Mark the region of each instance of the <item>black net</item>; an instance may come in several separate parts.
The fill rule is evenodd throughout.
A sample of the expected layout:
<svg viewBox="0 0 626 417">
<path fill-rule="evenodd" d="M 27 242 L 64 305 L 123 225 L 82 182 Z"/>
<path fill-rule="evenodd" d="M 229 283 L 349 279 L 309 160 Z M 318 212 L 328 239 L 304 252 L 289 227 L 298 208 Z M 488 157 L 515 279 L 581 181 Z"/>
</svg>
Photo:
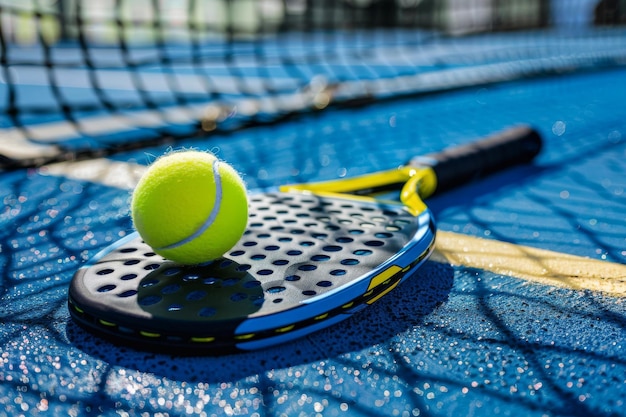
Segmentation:
<svg viewBox="0 0 626 417">
<path fill-rule="evenodd" d="M 413 94 L 424 94 L 541 75 L 619 65 L 626 61 L 625 36 L 618 24 L 624 19 L 625 7 L 600 4 L 593 10 L 582 10 L 582 6 L 559 7 L 560 2 L 475 0 L 464 2 L 423 1 L 203 0 L 12 1 L 0 1 L 0 78 L 1 127 L 0 158 L 3 168 L 34 165 L 70 157 L 91 156 L 223 130 L 237 129 L 254 124 L 275 122 L 298 113 Z"/>
</svg>

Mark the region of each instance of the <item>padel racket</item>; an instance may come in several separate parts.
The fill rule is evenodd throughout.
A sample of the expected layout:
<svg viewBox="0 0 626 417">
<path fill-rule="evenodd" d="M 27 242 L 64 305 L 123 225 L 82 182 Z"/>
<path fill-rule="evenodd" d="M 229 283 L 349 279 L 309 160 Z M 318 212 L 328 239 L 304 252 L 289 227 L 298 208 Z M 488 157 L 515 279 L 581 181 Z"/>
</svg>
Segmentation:
<svg viewBox="0 0 626 417">
<path fill-rule="evenodd" d="M 187 266 L 176 264 L 157 255 L 134 233 L 107 248 L 76 272 L 69 290 L 69 312 L 80 325 L 114 341 L 127 342 L 140 347 L 179 351 L 211 352 L 259 349 L 295 339 L 343 320 L 384 296 L 424 263 L 434 248 L 435 226 L 432 214 L 422 200 L 428 196 L 497 170 L 532 160 L 540 151 L 541 139 L 536 131 L 522 125 L 477 142 L 412 160 L 404 167 L 348 179 L 283 187 L 277 192 L 250 196 L 249 226 L 240 242 L 222 258 L 207 265 Z M 392 190 L 400 191 L 399 201 L 381 201 L 374 196 Z"/>
</svg>

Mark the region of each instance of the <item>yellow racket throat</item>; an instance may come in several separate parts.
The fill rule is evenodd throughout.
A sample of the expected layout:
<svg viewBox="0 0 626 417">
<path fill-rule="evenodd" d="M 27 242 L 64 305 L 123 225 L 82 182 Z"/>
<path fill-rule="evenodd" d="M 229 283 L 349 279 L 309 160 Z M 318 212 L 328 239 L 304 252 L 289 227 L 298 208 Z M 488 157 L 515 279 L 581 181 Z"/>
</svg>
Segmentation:
<svg viewBox="0 0 626 417">
<path fill-rule="evenodd" d="M 400 167 L 400 168 L 348 178 L 312 183 L 287 185 L 280 187 L 280 192 L 310 192 L 322 196 L 339 197 L 343 194 L 350 194 L 351 199 L 357 198 L 366 201 L 381 201 L 376 199 L 372 195 L 381 190 L 388 189 L 401 184 L 400 200 L 410 213 L 415 216 L 425 211 L 427 207 L 423 200 L 434 193 L 437 186 L 437 179 L 434 170 L 429 167 Z"/>
</svg>

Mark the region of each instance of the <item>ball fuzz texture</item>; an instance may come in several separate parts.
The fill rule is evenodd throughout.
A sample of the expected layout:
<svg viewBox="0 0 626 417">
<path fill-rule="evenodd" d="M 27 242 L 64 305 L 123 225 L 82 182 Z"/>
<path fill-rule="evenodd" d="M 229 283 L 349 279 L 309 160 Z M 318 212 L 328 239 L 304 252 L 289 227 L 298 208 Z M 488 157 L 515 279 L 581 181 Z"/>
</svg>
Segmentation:
<svg viewBox="0 0 626 417">
<path fill-rule="evenodd" d="M 191 265 L 204 263 L 218 258 L 235 245 L 245 231 L 248 218 L 248 201 L 244 183 L 236 171 L 230 165 L 218 160 L 213 154 L 197 151 L 182 151 L 168 154 L 156 160 L 148 169 L 140 180 L 132 195 L 131 210 L 132 219 L 136 229 L 145 242 L 153 248 L 154 252 L 177 263 Z"/>
</svg>

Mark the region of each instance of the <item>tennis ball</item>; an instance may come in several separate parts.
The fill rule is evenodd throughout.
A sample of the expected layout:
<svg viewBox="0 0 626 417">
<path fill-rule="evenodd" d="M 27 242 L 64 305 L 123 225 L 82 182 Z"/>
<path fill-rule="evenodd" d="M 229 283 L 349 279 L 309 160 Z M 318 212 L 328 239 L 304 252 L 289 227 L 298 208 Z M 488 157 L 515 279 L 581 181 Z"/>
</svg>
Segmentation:
<svg viewBox="0 0 626 417">
<path fill-rule="evenodd" d="M 204 263 L 218 258 L 234 246 L 241 237 L 246 227 L 248 218 L 248 201 L 244 183 L 235 170 L 228 164 L 219 160 L 212 154 L 199 151 L 181 151 L 168 154 L 157 159 L 144 174 L 133 192 L 131 203 L 131 215 L 135 227 L 144 241 L 158 254 L 177 263 L 191 265 Z"/>
</svg>

